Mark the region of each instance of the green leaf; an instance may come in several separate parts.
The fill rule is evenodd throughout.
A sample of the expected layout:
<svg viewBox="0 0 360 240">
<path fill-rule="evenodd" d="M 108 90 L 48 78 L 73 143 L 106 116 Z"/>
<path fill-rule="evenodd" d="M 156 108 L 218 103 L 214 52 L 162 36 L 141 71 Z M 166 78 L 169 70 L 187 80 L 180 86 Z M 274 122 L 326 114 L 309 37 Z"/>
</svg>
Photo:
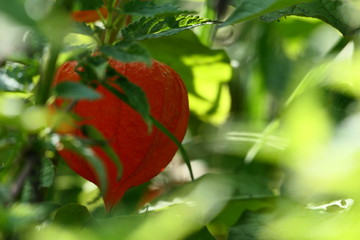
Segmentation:
<svg viewBox="0 0 360 240">
<path fill-rule="evenodd" d="M 125 41 L 136 40 L 142 40 L 152 38 L 157 38 L 159 37 L 173 35 L 182 31 L 207 24 L 219 23 L 206 18 L 203 18 L 198 16 L 181 14 L 179 15 L 175 15 L 151 17 L 142 17 L 137 21 L 129 25 L 121 31 L 122 34 Z"/>
<path fill-rule="evenodd" d="M 100 94 L 91 88 L 81 83 L 68 81 L 64 81 L 56 85 L 55 90 L 54 88 L 55 93 L 58 97 L 70 99 L 75 100 L 86 99 L 93 100 L 98 99 L 102 96 Z"/>
<path fill-rule="evenodd" d="M 216 240 L 212 234 L 211 234 L 207 228 L 208 227 L 204 227 L 199 231 L 186 238 L 186 240 Z"/>
<path fill-rule="evenodd" d="M 55 175 L 54 165 L 51 160 L 47 159 L 48 158 L 43 158 L 41 164 L 40 175 L 41 187 L 45 187 L 46 188 L 50 187 L 53 183 Z"/>
<path fill-rule="evenodd" d="M 191 111 L 205 121 L 213 123 L 219 123 L 225 120 L 229 112 L 230 106 L 230 97 L 228 89 L 225 87 L 227 82 L 231 79 L 232 71 L 227 53 L 223 50 L 215 50 L 203 45 L 192 31 L 184 31 L 176 35 L 155 39 L 149 39 L 141 42 L 148 50 L 153 58 L 165 63 L 175 70 L 181 77 L 185 83 L 189 96 Z"/>
<path fill-rule="evenodd" d="M 89 162 L 89 163 L 93 168 L 97 175 L 100 186 L 101 191 L 105 193 L 107 186 L 107 177 L 105 167 L 102 161 L 97 157 L 95 153 L 92 149 L 88 141 L 78 138 L 74 136 L 61 136 L 60 141 L 63 145 L 65 149 L 67 149 L 75 153 L 80 156 L 85 160 Z"/>
<path fill-rule="evenodd" d="M 224 26 L 232 24 L 251 19 L 252 18 L 258 17 L 267 13 L 287 7 L 300 3 L 307 2 L 311 0 L 242 0 L 236 0 L 236 8 L 226 21 L 221 25 Z"/>
<path fill-rule="evenodd" d="M 89 25 L 85 24 L 87 23 L 74 22 L 73 25 L 74 23 L 74 28 L 73 32 L 76 33 L 84 35 L 92 36 L 94 33 L 94 32 Z"/>
<path fill-rule="evenodd" d="M 123 76 L 118 73 L 113 69 L 109 67 L 109 75 L 118 76 L 113 83 L 118 86 L 116 87 L 108 81 L 102 81 L 101 83 L 104 87 L 131 107 L 140 114 L 151 130 L 151 124 L 152 122 L 150 116 L 150 108 L 145 94 L 140 87 L 130 82 Z M 118 87 L 120 87 L 123 92 L 119 91 Z"/>
<path fill-rule="evenodd" d="M 25 58 L 20 58 L 15 60 L 22 63 L 9 63 L 0 69 L 0 90 L 14 92 L 21 92 L 30 91 L 34 85 L 32 79 L 34 76 L 38 74 L 38 69 L 39 67 L 37 61 L 33 61 L 29 59 Z"/>
<path fill-rule="evenodd" d="M 278 10 L 267 14 L 261 17 L 262 20 L 268 22 L 276 20 L 281 17 L 294 15 L 298 16 L 309 17 L 317 18 L 331 25 L 335 28 L 339 30 L 343 35 L 353 34 L 354 31 L 360 28 L 360 18 L 358 17 L 359 7 L 354 1 L 348 1 L 342 0 L 338 1 L 320 0 L 316 0 L 310 2 L 298 4 L 293 6 Z"/>
<path fill-rule="evenodd" d="M 262 228 L 267 224 L 265 220 L 266 220 L 262 215 L 249 212 L 245 214 L 244 219 L 241 220 L 237 225 L 230 228 L 230 230 L 229 235 L 227 239 L 230 240 L 236 240 L 240 239 L 245 240 L 249 240 L 260 239 L 259 234 Z"/>
<path fill-rule="evenodd" d="M 74 4 L 73 10 L 94 10 L 98 9 L 104 5 L 104 1 L 102 0 L 75 0 L 73 4 Z"/>
<path fill-rule="evenodd" d="M 26 10 L 25 11 L 25 6 L 24 1 L 20 0 L 14 0 L 10 1 L 6 0 L 0 0 L 0 12 L 3 12 L 19 23 L 22 24 L 29 26 L 33 26 L 35 23 L 35 21 L 29 17 Z"/>
<path fill-rule="evenodd" d="M 126 3 L 122 9 L 125 14 L 133 15 L 137 15 L 147 17 L 151 17 L 162 14 L 177 13 L 184 13 L 185 11 L 179 9 L 179 7 L 173 4 L 168 3 L 156 4 L 152 1 L 148 1 L 134 0 L 136 1 L 131 1 Z"/>
<path fill-rule="evenodd" d="M 151 58 L 149 54 L 146 49 L 140 43 L 134 42 L 125 43 L 127 42 L 121 42 L 119 43 L 118 43 L 114 46 L 104 46 L 100 47 L 100 51 L 106 55 L 122 62 L 144 62 L 149 65 L 151 64 Z"/>
<path fill-rule="evenodd" d="M 194 179 L 193 171 L 191 166 L 190 159 L 188 156 L 186 151 L 182 145 L 178 140 L 170 131 L 154 118 L 151 115 L 151 120 L 154 125 L 172 140 L 177 146 L 178 147 L 184 161 L 188 168 L 190 174 L 191 180 L 195 180 Z"/>
<path fill-rule="evenodd" d="M 82 227 L 87 224 L 92 220 L 92 216 L 88 210 L 85 206 L 73 203 L 70 203 L 58 209 L 55 215 L 54 220 L 55 223 L 60 224 L 66 226 L 78 227 Z"/>
<path fill-rule="evenodd" d="M 23 89 L 23 85 L 20 83 L 15 79 L 7 75 L 7 74 L 0 71 L 0 90 L 3 91 L 12 91 L 10 92 L 20 91 Z"/>
<path fill-rule="evenodd" d="M 229 227 L 236 223 L 241 215 L 247 210 L 252 211 L 256 211 L 261 209 L 274 208 L 274 203 L 277 198 L 273 191 L 269 189 L 268 185 L 270 180 L 266 177 L 260 174 L 264 174 L 260 169 L 254 170 L 245 170 L 241 172 L 234 174 L 226 174 L 232 180 L 232 184 L 234 188 L 235 192 L 231 198 L 231 200 L 217 217 L 214 222 L 222 226 Z"/>
<path fill-rule="evenodd" d="M 95 141 L 95 144 L 98 143 L 104 151 L 110 158 L 116 166 L 117 168 L 117 179 L 120 179 L 122 174 L 122 167 L 120 159 L 108 143 L 107 141 L 100 131 L 99 131 L 94 127 L 90 125 L 84 125 L 80 127 L 84 135 L 90 138 Z"/>
<path fill-rule="evenodd" d="M 14 229 L 21 229 L 38 224 L 48 218 L 53 211 L 59 207 L 57 204 L 52 203 L 48 202 L 44 202 L 35 204 L 17 202 L 12 204 L 6 208 L 6 215 L 0 207 L 0 214 L 1 218 L 0 225 L 2 231 L 6 227 Z"/>
</svg>

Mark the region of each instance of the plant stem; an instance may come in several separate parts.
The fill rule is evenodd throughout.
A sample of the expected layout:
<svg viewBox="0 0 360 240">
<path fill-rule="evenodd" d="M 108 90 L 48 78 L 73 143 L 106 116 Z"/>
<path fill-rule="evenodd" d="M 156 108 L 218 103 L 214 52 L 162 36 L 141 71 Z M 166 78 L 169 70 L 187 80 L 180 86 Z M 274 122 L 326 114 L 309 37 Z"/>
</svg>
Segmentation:
<svg viewBox="0 0 360 240">
<path fill-rule="evenodd" d="M 16 200 L 20 194 L 26 182 L 32 175 L 35 179 L 39 179 L 39 174 L 34 175 L 34 172 L 40 164 L 40 161 L 42 148 L 39 148 L 36 135 L 30 136 L 28 145 L 24 149 L 21 154 L 20 159 L 21 163 L 25 163 L 21 171 L 17 177 L 15 182 L 12 185 L 10 189 L 10 198 L 9 203 L 10 203 Z M 35 194 L 34 199 L 40 199 L 43 197 L 38 193 L 39 188 L 39 184 L 33 185 Z"/>
<path fill-rule="evenodd" d="M 150 116 L 152 122 L 155 126 L 172 140 L 177 146 L 182 156 L 184 161 L 188 168 L 191 180 L 193 181 L 195 180 L 194 177 L 192 168 L 190 160 L 188 155 L 181 142 L 164 126 L 159 122 L 152 116 Z"/>
<path fill-rule="evenodd" d="M 53 80 L 56 69 L 56 64 L 58 57 L 60 49 L 59 47 L 54 45 L 50 44 L 48 48 L 44 54 L 42 66 L 41 70 L 40 79 L 38 84 L 36 93 L 35 98 L 35 104 L 38 105 L 44 105 L 48 99 L 50 95 L 50 90 Z"/>
</svg>

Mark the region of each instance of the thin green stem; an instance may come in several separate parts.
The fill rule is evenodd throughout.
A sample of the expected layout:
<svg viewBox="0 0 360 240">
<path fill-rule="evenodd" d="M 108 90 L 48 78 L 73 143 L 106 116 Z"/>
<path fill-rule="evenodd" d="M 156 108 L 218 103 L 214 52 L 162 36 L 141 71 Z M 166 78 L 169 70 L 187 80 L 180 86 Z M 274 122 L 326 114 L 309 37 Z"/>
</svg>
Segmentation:
<svg viewBox="0 0 360 240">
<path fill-rule="evenodd" d="M 192 182 L 193 180 L 194 182 L 194 178 L 193 171 L 191 165 L 190 160 L 187 153 L 182 144 L 170 131 L 154 118 L 155 117 L 150 116 L 151 119 L 153 124 L 159 129 L 166 135 L 177 145 L 185 163 L 187 165 Z"/>
<path fill-rule="evenodd" d="M 35 97 L 35 104 L 38 105 L 44 105 L 48 99 L 50 95 L 50 89 L 52 84 L 56 69 L 56 64 L 58 57 L 60 49 L 59 46 L 57 46 L 50 44 L 45 53 L 43 59 L 40 78 L 37 88 L 36 94 Z"/>
</svg>

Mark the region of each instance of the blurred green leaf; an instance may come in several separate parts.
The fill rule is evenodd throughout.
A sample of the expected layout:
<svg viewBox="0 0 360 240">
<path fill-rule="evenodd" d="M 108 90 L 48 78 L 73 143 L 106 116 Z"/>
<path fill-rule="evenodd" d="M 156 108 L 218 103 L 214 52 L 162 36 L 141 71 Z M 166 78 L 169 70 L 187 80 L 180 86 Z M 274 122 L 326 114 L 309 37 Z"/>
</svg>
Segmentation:
<svg viewBox="0 0 360 240">
<path fill-rule="evenodd" d="M 81 11 L 88 10 L 94 10 L 98 9 L 105 4 L 103 0 L 74 0 L 73 3 L 74 5 L 73 10 L 83 10 Z"/>
<path fill-rule="evenodd" d="M 230 98 L 226 83 L 231 80 L 232 72 L 229 58 L 224 50 L 214 50 L 203 45 L 192 31 L 185 31 L 176 35 L 155 39 L 151 39 L 141 42 L 147 48 L 153 58 L 165 63 L 174 69 L 179 74 L 186 85 L 189 95 L 190 109 L 199 116 L 202 120 L 214 123 L 220 123 L 226 118 L 229 112 L 230 104 Z"/>
<path fill-rule="evenodd" d="M 144 62 L 149 65 L 151 65 L 151 59 L 149 54 L 145 48 L 140 44 L 136 42 L 122 42 L 118 43 L 114 46 L 102 46 L 99 50 L 106 55 L 113 58 L 123 62 Z"/>
<path fill-rule="evenodd" d="M 120 159 L 108 143 L 107 141 L 100 131 L 99 131 L 94 127 L 90 125 L 82 125 L 81 128 L 83 134 L 88 137 L 92 140 L 95 141 L 95 145 L 99 144 L 104 151 L 109 157 L 113 162 L 117 168 L 117 179 L 120 179 L 122 174 L 122 167 Z"/>
<path fill-rule="evenodd" d="M 64 145 L 64 148 L 69 150 L 77 154 L 87 161 L 88 161 L 91 166 L 95 169 L 96 169 L 96 173 L 100 184 L 100 188 L 103 192 L 106 191 L 107 187 L 107 177 L 105 167 L 102 161 L 97 157 L 95 153 L 92 149 L 88 141 L 78 138 L 74 136 L 61 136 L 60 142 Z"/>
<path fill-rule="evenodd" d="M 10 92 L 26 92 L 31 90 L 34 86 L 32 78 L 38 74 L 38 65 L 36 61 L 32 61 L 25 58 L 21 60 L 25 63 L 22 64 L 18 63 L 10 63 L 1 68 L 0 69 L 0 90 Z"/>
<path fill-rule="evenodd" d="M 53 183 L 55 175 L 55 172 L 54 165 L 51 160 L 47 159 L 48 158 L 43 158 L 41 162 L 42 166 L 41 165 L 40 175 L 41 187 L 49 188 Z"/>
<path fill-rule="evenodd" d="M 34 20 L 29 17 L 25 8 L 24 1 L 25 0 L 14 0 L 10 1 L 6 0 L 0 0 L 0 12 L 4 12 L 14 20 L 21 24 L 29 26 L 33 26 L 35 24 Z"/>
<path fill-rule="evenodd" d="M 236 9 L 234 11 L 226 20 L 222 25 L 223 26 L 232 24 L 251 19 L 252 18 L 258 17 L 267 13 L 287 7 L 291 6 L 298 3 L 301 3 L 312 0 L 242 0 L 235 0 Z"/>
<path fill-rule="evenodd" d="M 3 91 L 20 91 L 23 89 L 23 85 L 16 80 L 17 79 L 12 78 L 5 73 L 4 73 L 0 71 L 0 90 Z"/>
<path fill-rule="evenodd" d="M 179 7 L 175 5 L 170 3 L 166 3 L 156 4 L 152 1 L 151 1 L 132 0 L 134 1 L 127 2 L 124 6 L 122 10 L 125 14 L 133 15 L 137 15 L 145 17 L 150 17 L 163 14 L 176 14 L 186 12 L 184 11 L 179 9 Z"/>
<path fill-rule="evenodd" d="M 268 181 L 267 177 L 258 175 L 259 173 L 256 174 L 249 171 L 244 171 L 240 173 L 228 175 L 232 181 L 233 185 L 235 191 L 230 201 L 213 222 L 229 227 L 236 223 L 239 218 L 246 210 L 255 211 L 266 208 L 270 208 L 274 206 L 274 201 L 276 197 L 273 191 L 269 189 L 268 185 Z"/>
<path fill-rule="evenodd" d="M 190 160 L 188 155 L 185 149 L 176 137 L 167 129 L 159 122 L 154 118 L 151 115 L 151 120 L 154 125 L 167 136 L 177 145 L 182 156 L 183 160 L 187 166 L 187 168 L 188 168 L 191 180 L 194 180 L 194 177 L 192 168 Z"/>
<path fill-rule="evenodd" d="M 252 212 L 247 212 L 244 216 L 244 217 L 237 225 L 230 228 L 229 235 L 227 239 L 228 240 L 237 240 L 239 239 L 244 240 L 248 240 L 261 239 L 263 238 L 259 238 L 259 233 L 264 225 L 267 223 L 257 214 L 251 213 Z"/>
<path fill-rule="evenodd" d="M 65 226 L 73 226 L 82 227 L 90 223 L 93 218 L 88 210 L 85 206 L 74 203 L 71 203 L 64 206 L 63 206 L 57 210 L 54 219 L 54 223 L 56 223 Z"/>
<path fill-rule="evenodd" d="M 68 81 L 64 81 L 56 85 L 54 91 L 57 97 L 68 99 L 77 100 L 84 99 L 95 100 L 101 98 L 101 95 L 93 89 L 81 83 L 77 82 Z"/>
<path fill-rule="evenodd" d="M 216 240 L 212 234 L 211 234 L 207 228 L 208 227 L 205 227 L 203 228 L 199 231 L 186 238 L 185 240 Z"/>
<path fill-rule="evenodd" d="M 281 17 L 286 16 L 297 15 L 295 16 L 310 17 L 317 18 L 331 25 L 335 28 L 339 30 L 343 35 L 349 35 L 353 34 L 355 30 L 359 29 L 360 25 L 358 13 L 360 9 L 360 7 L 357 1 L 352 1 L 342 0 L 338 1 L 320 0 L 312 0 L 314 1 L 299 4 L 272 12 L 265 15 L 260 18 L 267 22 L 276 20 Z"/>
<path fill-rule="evenodd" d="M 58 208 L 57 204 L 46 202 L 39 204 L 20 203 L 16 203 L 12 205 L 7 209 L 8 214 L 7 225 L 10 229 L 19 229 L 30 225 L 37 224 L 41 223 L 49 218 L 51 213 Z M 0 225 L 1 227 L 1 222 Z"/>
<path fill-rule="evenodd" d="M 121 33 L 125 41 L 136 40 L 141 40 L 166 36 L 173 35 L 185 30 L 192 29 L 192 28 L 207 24 L 213 24 L 217 22 L 208 19 L 197 16 L 191 15 L 181 14 L 179 15 L 171 15 L 152 17 L 143 17 L 135 22 L 130 24 L 126 27 L 122 29 Z"/>
<path fill-rule="evenodd" d="M 95 34 L 94 33 L 90 26 L 85 23 L 75 22 L 74 25 L 74 32 L 80 34 L 91 36 L 93 35 L 91 34 Z"/>
</svg>

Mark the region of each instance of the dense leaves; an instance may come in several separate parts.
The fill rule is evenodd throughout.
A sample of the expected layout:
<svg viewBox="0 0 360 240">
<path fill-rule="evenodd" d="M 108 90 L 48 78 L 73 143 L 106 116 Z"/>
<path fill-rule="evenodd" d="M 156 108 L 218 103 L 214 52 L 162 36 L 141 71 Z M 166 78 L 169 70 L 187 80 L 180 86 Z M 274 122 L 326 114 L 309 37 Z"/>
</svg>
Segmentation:
<svg viewBox="0 0 360 240">
<path fill-rule="evenodd" d="M 187 1 L 161 0 L 55 0 L 0 0 L 0 108 L 0 239 L 89 239 L 160 240 L 177 239 L 181 240 L 290 239 L 359 239 L 359 194 L 360 78 L 358 68 L 360 63 L 358 30 L 359 26 L 359 0 L 241 0 L 218 1 L 208 0 Z M 107 214 L 102 198 L 109 187 L 107 170 L 115 172 L 113 182 L 120 182 L 126 170 L 112 144 L 115 137 L 109 141 L 100 127 L 82 123 L 102 115 L 102 110 L 115 105 L 119 101 L 134 112 L 144 125 L 139 134 L 149 134 L 155 129 L 180 149 L 170 165 L 152 180 L 128 190 L 115 208 Z M 174 69 L 182 78 L 188 91 L 191 114 L 186 136 L 182 143 L 153 115 L 147 94 L 112 67 L 108 60 L 151 66 L 152 58 L 162 62 Z M 84 160 L 80 169 L 93 173 L 97 186 L 85 180 L 72 171 L 58 154 L 66 148 Z M 71 82 L 69 78 L 59 84 L 53 83 L 54 71 L 65 62 L 76 62 L 77 82 Z M 99 88 L 108 90 L 113 98 L 111 103 L 100 105 L 95 114 L 83 118 L 73 112 L 79 102 L 84 102 L 83 114 L 104 97 Z M 116 137 L 131 129 L 119 124 L 127 115 L 113 123 L 111 116 L 103 126 L 115 126 L 116 131 L 108 131 Z M 136 172 L 149 172 L 163 154 L 159 154 L 157 158 L 140 167 Z M 75 11 L 81 11 L 81 17 L 93 17 L 90 22 L 76 22 L 70 15 Z M 128 148 L 145 145 L 143 139 L 129 145 L 129 137 L 120 144 Z M 99 152 L 108 159 L 110 168 L 103 165 Z M 156 99 L 161 99 L 158 86 L 154 84 Z M 60 98 L 65 100 L 55 110 L 54 103 Z M 104 13 L 102 18 L 97 14 L 100 9 Z M 138 67 L 132 73 L 138 77 Z"/>
<path fill-rule="evenodd" d="M 131 1 L 126 3 L 123 8 L 122 11 L 127 14 L 134 15 L 149 17 L 165 14 L 177 14 L 185 12 L 183 11 L 185 10 L 180 10 L 178 6 L 175 5 L 170 3 L 156 4 L 152 1 L 148 1 L 134 0 L 136 1 Z"/>
<path fill-rule="evenodd" d="M 293 6 L 270 13 L 262 17 L 263 20 L 268 21 L 272 21 L 284 16 L 289 16 L 293 15 L 307 17 L 312 17 L 317 18 L 331 25 L 340 31 L 343 35 L 350 35 L 360 27 L 359 20 L 357 15 L 359 8 L 357 1 L 335 1 L 317 0 L 315 1 L 311 1 L 307 3 L 303 3 L 297 4 Z"/>
<path fill-rule="evenodd" d="M 122 30 L 122 34 L 123 38 L 127 41 L 132 40 L 141 40 L 166 36 L 175 34 L 180 32 L 186 30 L 201 26 L 207 24 L 211 24 L 216 23 L 209 19 L 193 15 L 181 14 L 176 15 L 169 15 L 153 17 L 142 17 L 137 21 L 129 25 Z"/>
<path fill-rule="evenodd" d="M 247 0 L 243 1 L 237 0 L 233 2 L 236 7 L 232 15 L 227 18 L 223 25 L 227 25 L 247 20 L 252 18 L 257 17 L 269 12 L 291 6 L 297 3 L 307 2 L 303 0 Z M 308 2 L 312 0 L 307 0 Z"/>
</svg>

